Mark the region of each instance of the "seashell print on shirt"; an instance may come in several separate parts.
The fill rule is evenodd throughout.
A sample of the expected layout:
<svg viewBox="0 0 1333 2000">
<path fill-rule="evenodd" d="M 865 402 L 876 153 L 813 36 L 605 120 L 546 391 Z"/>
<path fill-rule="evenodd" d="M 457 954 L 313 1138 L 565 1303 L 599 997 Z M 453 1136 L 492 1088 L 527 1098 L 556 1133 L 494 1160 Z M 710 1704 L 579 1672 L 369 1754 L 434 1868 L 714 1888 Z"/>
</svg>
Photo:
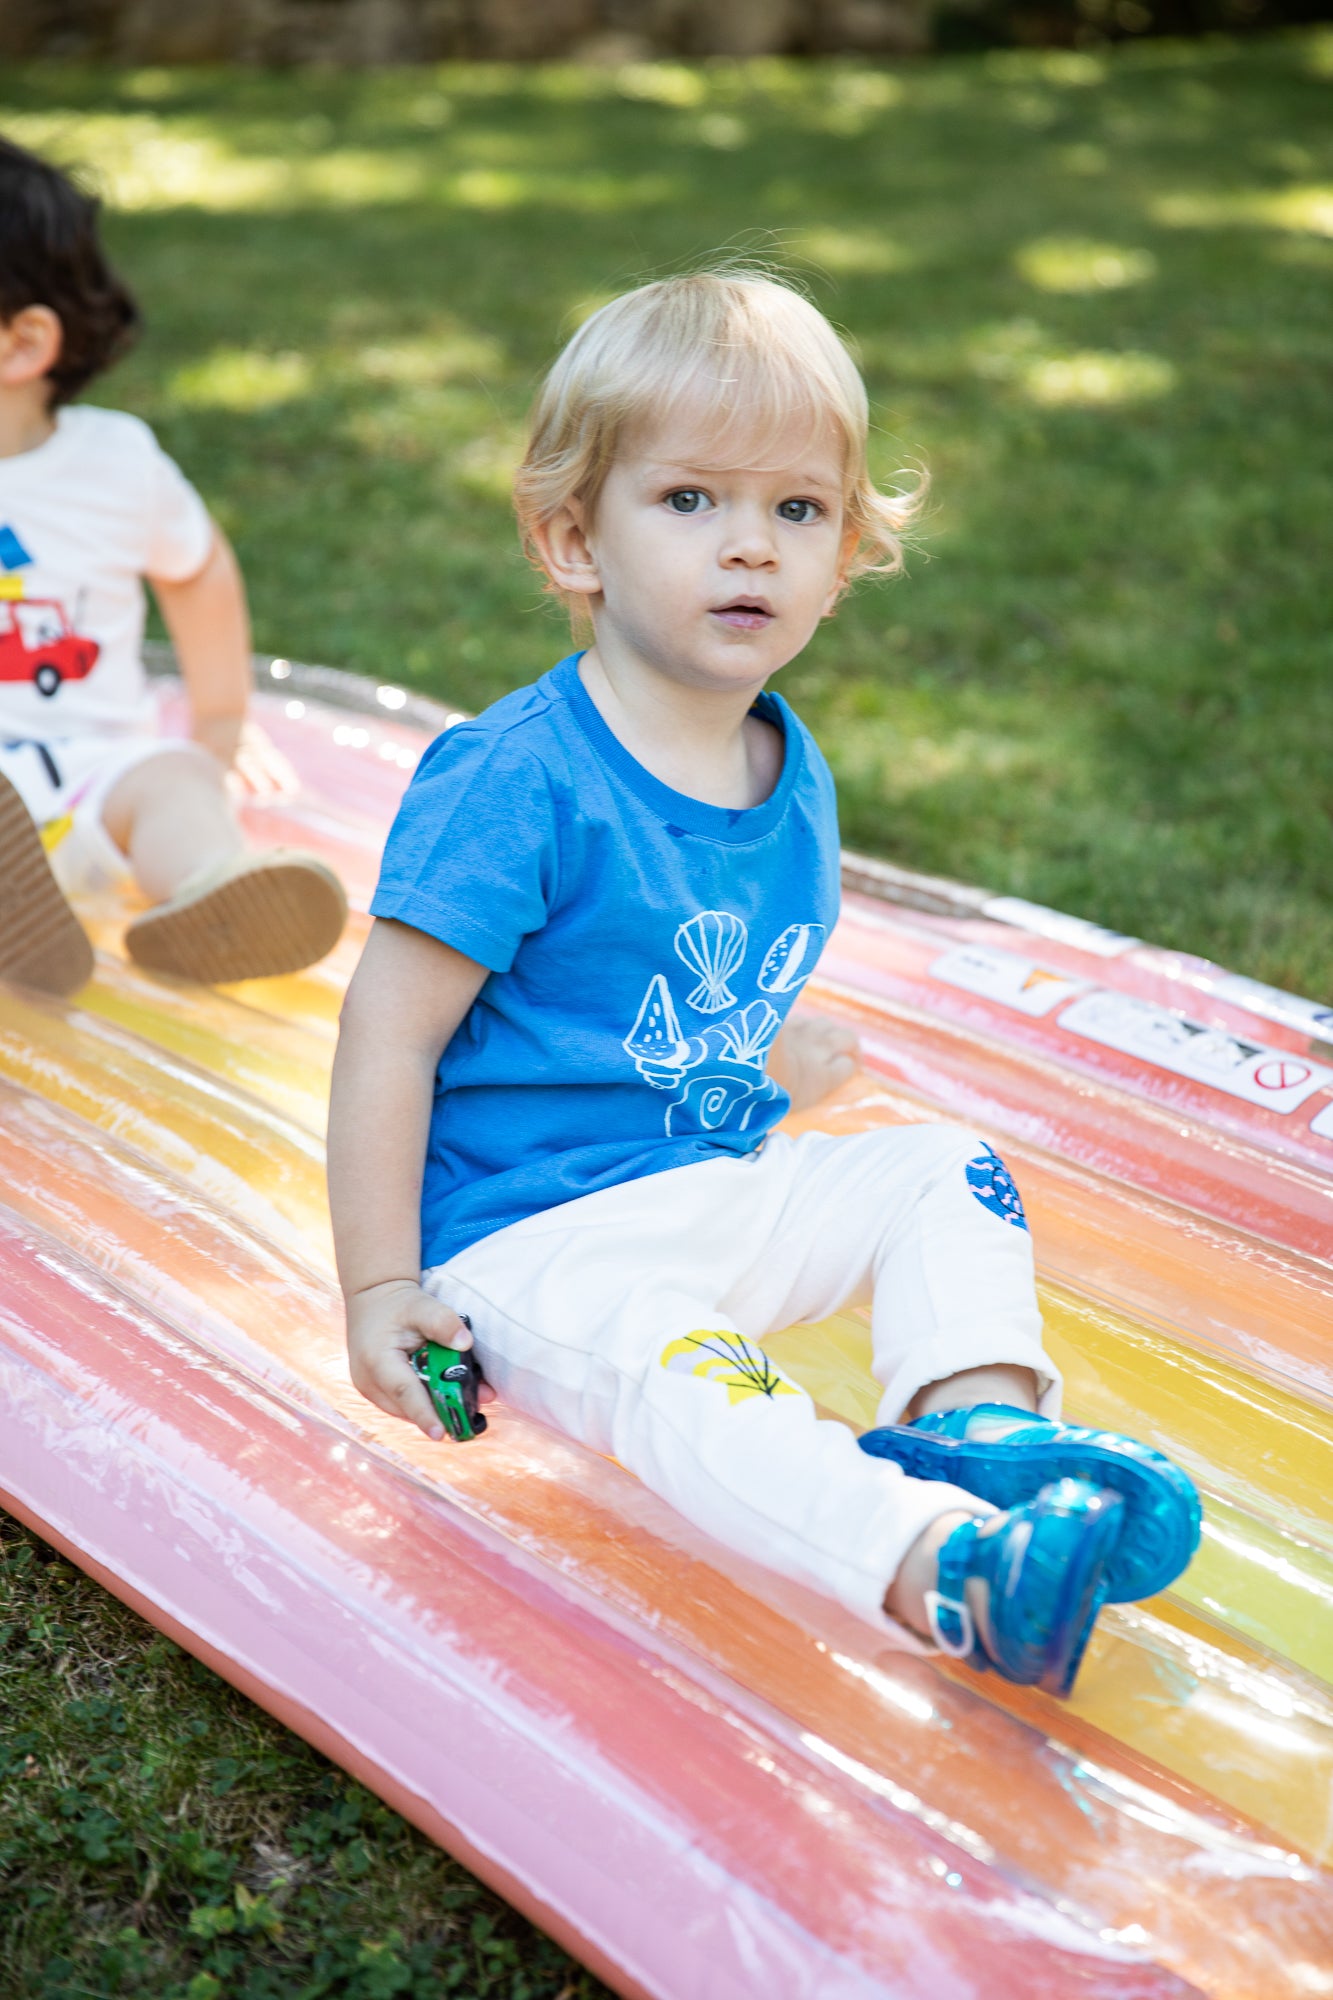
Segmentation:
<svg viewBox="0 0 1333 2000">
<path fill-rule="evenodd" d="M 785 1013 L 814 968 L 825 934 L 823 925 L 792 923 L 775 938 L 761 959 L 755 980 L 756 996 L 741 1005 L 736 989 L 747 984 L 741 977 L 749 948 L 748 927 L 735 913 L 706 909 L 679 926 L 674 939 L 675 953 L 696 980 L 679 1005 L 705 1018 L 695 1032 L 683 1025 L 667 971 L 653 974 L 632 1027 L 622 1044 L 646 1085 L 671 1097 L 664 1111 L 665 1132 L 675 1139 L 692 1133 L 743 1132 L 779 1092 L 764 1065 Z M 779 995 L 786 1004 L 780 1013 L 763 994 Z"/>
</svg>

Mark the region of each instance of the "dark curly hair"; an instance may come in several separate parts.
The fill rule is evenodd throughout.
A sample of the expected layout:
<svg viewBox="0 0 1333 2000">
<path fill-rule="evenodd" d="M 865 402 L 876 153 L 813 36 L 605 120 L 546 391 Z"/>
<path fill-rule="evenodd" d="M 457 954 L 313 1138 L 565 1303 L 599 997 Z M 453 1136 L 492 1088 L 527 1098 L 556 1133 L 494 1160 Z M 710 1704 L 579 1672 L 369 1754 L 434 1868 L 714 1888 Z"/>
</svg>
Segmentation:
<svg viewBox="0 0 1333 2000">
<path fill-rule="evenodd" d="M 68 402 L 133 344 L 141 328 L 141 314 L 131 293 L 110 266 L 97 234 L 98 200 L 75 184 L 66 174 L 0 136 L 0 320 L 7 321 L 29 306 L 45 305 L 58 315 L 63 335 L 60 354 L 48 374 L 50 408 Z"/>
</svg>

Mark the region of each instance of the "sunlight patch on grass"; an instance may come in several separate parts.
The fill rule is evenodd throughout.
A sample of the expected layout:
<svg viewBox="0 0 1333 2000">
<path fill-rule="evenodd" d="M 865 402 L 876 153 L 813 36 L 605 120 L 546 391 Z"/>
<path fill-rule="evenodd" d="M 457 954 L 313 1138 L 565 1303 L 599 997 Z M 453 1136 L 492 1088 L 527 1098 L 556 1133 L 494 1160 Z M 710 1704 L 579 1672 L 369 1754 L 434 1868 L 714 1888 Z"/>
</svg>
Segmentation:
<svg viewBox="0 0 1333 2000">
<path fill-rule="evenodd" d="M 124 84 L 124 95 L 143 102 L 156 102 L 168 100 L 180 94 L 184 80 L 180 71 L 157 67 L 149 67 L 135 72 Z"/>
<path fill-rule="evenodd" d="M 1110 156 L 1104 147 L 1088 142 L 1077 142 L 1059 147 L 1054 154 L 1055 163 L 1064 174 L 1081 178 L 1094 178 L 1106 173 L 1110 166 Z"/>
<path fill-rule="evenodd" d="M 453 206 L 482 211 L 500 212 L 525 206 L 556 206 L 577 212 L 604 213 L 620 209 L 660 205 L 687 198 L 687 187 L 680 179 L 662 174 L 616 175 L 607 173 L 557 174 L 475 167 L 449 177 L 443 187 Z"/>
<path fill-rule="evenodd" d="M 986 57 L 985 68 L 990 76 L 1002 82 L 1043 82 L 1061 88 L 1089 88 L 1105 83 L 1110 72 L 1106 58 L 1087 52 L 1068 50 L 998 50 Z"/>
<path fill-rule="evenodd" d="M 306 357 L 296 352 L 272 353 L 253 349 L 223 348 L 177 371 L 170 379 L 168 394 L 170 402 L 184 407 L 222 409 L 248 413 L 284 404 L 309 393 L 312 383 L 312 370 Z"/>
<path fill-rule="evenodd" d="M 1030 402 L 1046 407 L 1101 407 L 1139 403 L 1166 395 L 1176 386 L 1177 374 L 1173 366 L 1162 358 L 1138 351 L 1114 352 L 1083 351 L 1063 356 L 1054 356 L 1030 363 L 1021 376 L 1021 385 Z"/>
<path fill-rule="evenodd" d="M 420 197 L 429 187 L 426 165 L 422 159 L 364 149 L 341 147 L 336 151 L 296 165 L 292 193 L 336 207 L 363 207 L 395 203 Z"/>
<path fill-rule="evenodd" d="M 17 114 L 6 127 L 18 141 L 73 167 L 94 163 L 90 178 L 112 207 L 135 213 L 190 208 L 211 212 L 274 212 L 301 207 L 366 209 L 428 199 L 483 212 L 502 212 L 532 205 L 556 205 L 576 212 L 603 213 L 682 200 L 688 191 L 682 180 L 662 174 L 525 170 L 481 164 L 441 176 L 423 155 L 345 146 L 307 157 L 235 152 L 217 138 L 179 130 L 145 113 L 72 119 L 56 114 Z M 735 120 L 699 134 L 716 147 L 743 143 L 746 135 Z"/>
<path fill-rule="evenodd" d="M 1333 78 L 1333 30 L 1322 30 L 1313 35 L 1309 44 L 1307 66 L 1312 74 L 1323 77 Z"/>
<path fill-rule="evenodd" d="M 1054 345 L 1038 323 L 1024 318 L 981 329 L 971 343 L 968 359 L 972 372 L 985 379 L 1012 383 L 1028 401 L 1042 407 L 1103 407 L 1136 403 L 1165 395 L 1176 386 L 1177 376 L 1171 362 L 1143 351 L 1065 351 Z"/>
<path fill-rule="evenodd" d="M 822 227 L 801 230 L 783 238 L 782 255 L 836 275 L 877 275 L 893 273 L 910 268 L 917 260 L 903 245 L 876 228 Z"/>
<path fill-rule="evenodd" d="M 894 109 L 905 101 L 906 91 L 900 79 L 882 72 L 858 70 L 834 71 L 829 77 L 826 96 L 812 99 L 802 121 L 808 128 L 847 138 L 858 137 L 878 122 L 883 112 Z"/>
<path fill-rule="evenodd" d="M 1166 195 L 1149 205 L 1154 221 L 1175 228 L 1215 228 L 1233 226 L 1258 226 L 1296 233 L 1333 236 L 1333 184 L 1303 184 L 1276 191 L 1246 190 L 1223 194 L 1197 192 Z"/>
<path fill-rule="evenodd" d="M 88 176 L 111 206 L 135 212 L 190 207 L 219 212 L 268 208 L 279 205 L 292 187 L 293 167 L 286 159 L 252 155 L 240 156 L 216 137 L 187 134 L 167 127 L 149 115 L 95 115 L 74 120 L 58 114 L 15 114 L 6 119 L 9 136 L 65 165 L 89 168 Z"/>
<path fill-rule="evenodd" d="M 361 348 L 355 357 L 356 368 L 367 380 L 409 387 L 426 387 L 445 382 L 466 374 L 492 378 L 504 370 L 506 353 L 499 343 L 487 337 L 456 329 L 410 340 L 389 343 L 379 341 Z"/>
<path fill-rule="evenodd" d="M 508 502 L 512 494 L 513 481 L 526 448 L 526 432 L 516 426 L 506 427 L 477 437 L 463 447 L 451 460 L 451 474 L 460 485 L 475 493 Z"/>
<path fill-rule="evenodd" d="M 863 719 L 838 761 L 838 778 L 847 783 L 874 781 L 887 799 L 901 800 L 964 780 L 978 780 L 988 785 L 1001 780 L 1013 780 L 1039 772 L 1042 760 L 1030 737 L 965 728 L 948 735 L 905 734 L 891 724 Z"/>
<path fill-rule="evenodd" d="M 680 109 L 696 108 L 705 102 L 708 94 L 707 78 L 699 71 L 677 64 L 663 63 L 633 63 L 620 68 L 615 74 L 614 81 L 617 94 L 628 99 L 654 103 Z"/>
<path fill-rule="evenodd" d="M 484 210 L 500 211 L 523 205 L 532 198 L 536 178 L 528 173 L 491 167 L 479 167 L 466 170 L 450 179 L 448 186 L 451 200 L 459 206 Z"/>
<path fill-rule="evenodd" d="M 1084 239 L 1066 238 L 1042 238 L 1028 244 L 1017 253 L 1014 261 L 1021 275 L 1040 289 L 1058 293 L 1089 294 L 1141 284 L 1152 278 L 1157 271 L 1156 259 L 1146 251 Z"/>
</svg>

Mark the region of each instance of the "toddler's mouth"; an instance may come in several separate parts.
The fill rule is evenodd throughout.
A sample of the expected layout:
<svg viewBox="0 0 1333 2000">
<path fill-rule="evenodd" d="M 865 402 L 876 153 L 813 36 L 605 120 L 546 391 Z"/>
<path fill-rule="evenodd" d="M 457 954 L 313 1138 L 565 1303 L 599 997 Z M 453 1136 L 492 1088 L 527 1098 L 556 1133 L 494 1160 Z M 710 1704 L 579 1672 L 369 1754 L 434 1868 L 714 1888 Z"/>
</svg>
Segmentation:
<svg viewBox="0 0 1333 2000">
<path fill-rule="evenodd" d="M 733 600 L 722 606 L 712 608 L 711 615 L 735 629 L 752 631 L 763 630 L 776 616 L 766 599 L 742 597 Z"/>
</svg>

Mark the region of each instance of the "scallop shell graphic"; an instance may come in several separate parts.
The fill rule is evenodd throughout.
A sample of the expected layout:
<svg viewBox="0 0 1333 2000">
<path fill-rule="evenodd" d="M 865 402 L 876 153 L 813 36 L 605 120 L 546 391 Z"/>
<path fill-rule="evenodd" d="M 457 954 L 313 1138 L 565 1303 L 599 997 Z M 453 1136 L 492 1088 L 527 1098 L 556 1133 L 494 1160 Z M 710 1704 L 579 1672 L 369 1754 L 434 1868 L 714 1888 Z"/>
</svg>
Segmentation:
<svg viewBox="0 0 1333 2000">
<path fill-rule="evenodd" d="M 699 976 L 699 982 L 687 996 L 687 1003 L 699 1012 L 712 1015 L 735 1003 L 736 997 L 727 983 L 740 967 L 748 945 L 748 931 L 742 920 L 727 911 L 704 911 L 679 927 L 675 939 L 676 952 L 686 965 Z"/>
<path fill-rule="evenodd" d="M 762 1068 L 770 1045 L 781 1026 L 781 1017 L 768 1001 L 757 1001 L 708 1032 L 720 1036 L 722 1043 L 719 1053 L 728 1060 Z"/>
<path fill-rule="evenodd" d="M 758 976 L 758 985 L 761 990 L 772 993 L 787 993 L 804 983 L 814 969 L 826 935 L 825 926 L 818 924 L 792 924 L 774 941 L 765 957 Z"/>
</svg>

